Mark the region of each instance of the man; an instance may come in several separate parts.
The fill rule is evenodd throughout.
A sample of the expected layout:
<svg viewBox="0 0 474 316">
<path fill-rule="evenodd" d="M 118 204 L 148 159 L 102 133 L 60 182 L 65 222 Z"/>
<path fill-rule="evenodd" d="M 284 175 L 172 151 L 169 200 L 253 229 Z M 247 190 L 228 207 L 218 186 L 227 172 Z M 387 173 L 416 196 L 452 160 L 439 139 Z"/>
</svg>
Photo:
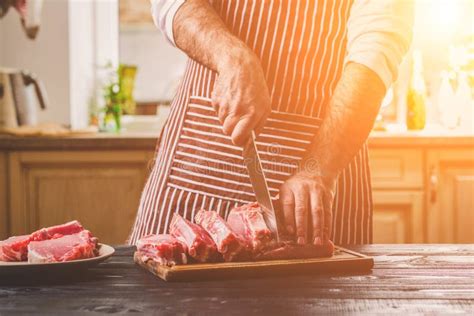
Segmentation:
<svg viewBox="0 0 474 316">
<path fill-rule="evenodd" d="M 396 77 L 398 66 L 410 43 L 412 14 L 410 2 L 393 0 L 320 0 L 316 1 L 262 0 L 154 0 L 151 7 L 154 20 L 170 41 L 190 57 L 184 78 L 173 102 L 170 116 L 162 133 L 154 166 L 143 192 L 137 217 L 130 241 L 134 244 L 142 235 L 167 231 L 171 215 L 176 212 L 191 219 L 199 208 L 215 210 L 225 217 L 232 207 L 255 200 L 240 152 L 253 129 L 258 133 L 257 144 L 270 191 L 283 219 L 285 233 L 292 235 L 299 244 L 311 243 L 322 244 L 331 239 L 337 244 L 370 243 L 372 239 L 372 203 L 366 141 L 386 90 Z"/>
</svg>

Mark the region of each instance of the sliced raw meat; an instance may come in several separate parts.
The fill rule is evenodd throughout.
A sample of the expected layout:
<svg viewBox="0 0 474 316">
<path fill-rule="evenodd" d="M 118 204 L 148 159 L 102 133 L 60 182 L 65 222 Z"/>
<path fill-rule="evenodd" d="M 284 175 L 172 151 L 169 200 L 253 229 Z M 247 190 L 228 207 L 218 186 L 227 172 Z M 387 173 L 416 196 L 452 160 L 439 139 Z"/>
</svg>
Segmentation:
<svg viewBox="0 0 474 316">
<path fill-rule="evenodd" d="M 333 255 L 334 249 L 334 244 L 330 241 L 328 244 L 319 246 L 313 245 L 298 245 L 294 243 L 282 243 L 279 247 L 265 252 L 256 256 L 255 260 L 270 260 L 293 259 L 305 259 L 321 257 L 329 257 Z"/>
<path fill-rule="evenodd" d="M 171 266 L 181 264 L 186 264 L 187 262 L 186 252 L 187 248 L 185 244 L 169 234 L 162 234 L 156 235 L 149 235 L 142 238 L 138 241 L 137 246 L 138 253 L 142 256 L 142 260 L 145 262 L 149 260 L 153 260 L 159 263 L 159 264 Z"/>
<path fill-rule="evenodd" d="M 232 230 L 245 241 L 247 247 L 252 253 L 256 254 L 262 251 L 262 250 L 271 248 L 275 246 L 275 242 L 272 233 L 268 228 L 264 220 L 261 209 L 258 204 L 255 202 L 238 207 L 231 210 L 227 219 L 227 222 Z"/>
<path fill-rule="evenodd" d="M 22 236 L 17 236 L 11 237 L 6 240 L 0 242 L 0 261 L 23 261 L 27 260 L 27 252 L 28 252 L 27 248 L 30 241 L 30 235 L 24 235 Z"/>
<path fill-rule="evenodd" d="M 219 257 L 216 245 L 209 235 L 202 227 L 187 220 L 175 212 L 170 225 L 170 234 L 174 237 L 183 242 L 187 247 L 189 256 L 200 262 L 210 262 L 217 261 Z"/>
<path fill-rule="evenodd" d="M 39 241 L 52 239 L 61 237 L 65 235 L 75 234 L 84 230 L 81 224 L 77 221 L 72 221 L 67 223 L 46 228 L 43 228 L 28 235 L 12 237 L 6 240 L 0 242 L 0 261 L 23 261 L 27 260 L 28 244 L 32 241 Z"/>
<path fill-rule="evenodd" d="M 240 239 L 232 230 L 226 222 L 217 212 L 211 211 L 200 210 L 195 217 L 195 221 L 204 228 L 214 241 L 217 246 L 218 251 L 221 253 L 225 261 L 232 261 L 239 260 L 242 256 L 246 256 L 247 252 L 245 246 L 245 242 Z"/>
<path fill-rule="evenodd" d="M 28 246 L 28 263 L 39 263 L 62 262 L 81 259 L 91 258 L 96 256 L 97 246 L 97 239 L 93 237 L 91 233 L 85 229 L 80 232 L 75 234 L 62 236 L 54 239 L 39 241 L 31 241 Z"/>
<path fill-rule="evenodd" d="M 33 232 L 30 236 L 32 241 L 38 241 L 51 239 L 59 237 L 65 235 L 69 235 L 78 233 L 85 229 L 82 226 L 78 221 L 74 220 L 63 224 L 40 229 L 40 230 Z"/>
</svg>

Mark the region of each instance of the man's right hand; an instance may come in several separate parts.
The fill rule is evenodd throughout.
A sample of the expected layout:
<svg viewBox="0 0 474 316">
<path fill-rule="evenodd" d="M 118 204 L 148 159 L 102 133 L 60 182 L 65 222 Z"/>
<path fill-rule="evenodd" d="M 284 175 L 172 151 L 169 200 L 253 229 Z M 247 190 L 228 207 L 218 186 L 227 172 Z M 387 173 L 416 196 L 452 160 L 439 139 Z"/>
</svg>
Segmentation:
<svg viewBox="0 0 474 316">
<path fill-rule="evenodd" d="M 244 53 L 240 53 L 236 56 L 230 56 L 223 66 L 218 68 L 218 76 L 212 94 L 212 103 L 218 114 L 219 119 L 223 126 L 223 130 L 225 134 L 231 136 L 232 142 L 238 146 L 243 146 L 247 141 L 252 130 L 259 131 L 262 127 L 271 110 L 271 102 L 268 89 L 260 62 L 253 52 L 249 51 L 245 51 Z"/>
<path fill-rule="evenodd" d="M 187 0 L 178 10 L 173 20 L 173 32 L 176 45 L 191 58 L 217 72 L 218 76 L 212 94 L 212 103 L 223 126 L 224 133 L 230 136 L 234 144 L 240 146 L 244 145 L 248 139 L 252 130 L 256 130 L 257 134 L 264 123 L 271 110 L 271 103 L 268 89 L 260 61 L 254 52 L 242 41 L 230 32 L 208 0 Z"/>
</svg>

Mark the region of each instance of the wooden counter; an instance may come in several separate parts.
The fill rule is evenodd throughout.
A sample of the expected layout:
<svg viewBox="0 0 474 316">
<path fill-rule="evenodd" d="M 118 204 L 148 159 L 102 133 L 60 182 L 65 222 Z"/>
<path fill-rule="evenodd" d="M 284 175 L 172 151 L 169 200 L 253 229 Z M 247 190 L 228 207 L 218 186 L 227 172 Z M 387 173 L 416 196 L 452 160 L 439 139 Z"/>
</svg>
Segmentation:
<svg viewBox="0 0 474 316">
<path fill-rule="evenodd" d="M 124 133 L 120 134 L 106 133 L 97 133 L 95 134 L 86 134 L 81 136 L 61 137 L 18 137 L 7 135 L 0 135 L 0 151 L 15 151 L 38 150 L 121 150 L 125 149 L 140 150 L 154 150 L 160 133 Z"/>
<path fill-rule="evenodd" d="M 80 136 L 62 137 L 18 137 L 0 134 L 0 151 L 21 150 L 46 150 L 50 149 L 67 150 L 96 149 L 98 150 L 105 149 L 133 149 L 154 150 L 160 133 L 98 133 Z M 437 133 L 420 131 L 422 132 L 404 132 L 400 133 L 378 132 L 372 132 L 369 138 L 369 145 L 371 148 L 386 147 L 418 147 L 422 146 L 435 147 L 454 147 L 458 146 L 467 147 L 474 147 L 474 135 L 470 135 L 463 133 L 455 132 Z"/>
<path fill-rule="evenodd" d="M 276 277 L 247 278 L 228 280 L 166 283 L 134 264 L 132 258 L 134 249 L 130 247 L 117 247 L 117 254 L 104 263 L 86 273 L 75 275 L 70 280 L 66 279 L 35 284 L 33 280 L 0 280 L 0 314 L 10 315 L 17 314 L 63 315 L 104 314 L 117 314 L 214 315 L 283 315 L 386 314 L 421 315 L 472 314 L 474 310 L 474 245 L 371 245 L 348 247 L 354 250 L 374 257 L 375 265 L 371 273 L 355 275 L 343 274 L 321 275 L 291 275 Z"/>
</svg>

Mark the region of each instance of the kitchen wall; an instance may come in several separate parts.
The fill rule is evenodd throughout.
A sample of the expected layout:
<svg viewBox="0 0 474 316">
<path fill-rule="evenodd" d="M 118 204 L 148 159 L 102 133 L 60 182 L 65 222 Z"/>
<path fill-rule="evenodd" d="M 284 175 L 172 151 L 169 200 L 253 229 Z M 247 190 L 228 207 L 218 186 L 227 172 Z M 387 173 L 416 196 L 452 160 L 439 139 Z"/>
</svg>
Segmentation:
<svg viewBox="0 0 474 316">
<path fill-rule="evenodd" d="M 70 125 L 74 128 L 82 128 L 88 124 L 88 108 L 98 77 L 98 66 L 110 61 L 117 65 L 118 55 L 118 7 L 117 0 L 45 0 L 41 20 L 41 28 L 35 41 L 27 39 L 22 29 L 17 13 L 12 10 L 0 22 L 0 67 L 18 68 L 35 72 L 43 82 L 49 95 L 49 108 L 39 114 L 39 122 L 52 122 Z"/>
<path fill-rule="evenodd" d="M 71 124 L 73 128 L 81 128 L 89 125 L 89 106 L 93 98 L 101 98 L 101 88 L 100 84 L 103 66 L 110 62 L 116 66 L 118 62 L 118 6 L 116 0 L 69 0 L 69 58 L 70 76 L 68 81 L 71 94 L 69 102 L 71 111 Z"/>
<path fill-rule="evenodd" d="M 70 116 L 69 101 L 70 97 L 69 82 L 69 62 L 68 5 L 68 1 L 45 1 L 42 16 L 42 24 L 37 38 L 34 42 L 27 38 L 22 29 L 18 15 L 13 9 L 0 21 L 0 67 L 4 67 L 24 69 L 34 72 L 41 78 L 48 92 L 49 100 L 49 108 L 39 114 L 40 121 L 51 121 L 70 124 Z"/>
<path fill-rule="evenodd" d="M 419 0 L 415 2 L 415 14 L 413 41 L 413 46 L 423 52 L 424 62 L 425 67 L 424 72 L 429 84 L 435 81 L 435 86 L 438 84 L 440 71 L 446 69 L 449 65 L 449 47 L 463 43 L 468 43 L 474 32 L 474 2 L 471 0 L 429 0 Z"/>
<path fill-rule="evenodd" d="M 133 27 L 120 26 L 120 45 L 119 47 L 121 63 L 137 65 L 138 69 L 136 80 L 134 95 L 136 101 L 149 101 L 168 100 L 172 99 L 173 95 L 185 68 L 186 55 L 176 48 L 169 44 L 159 30 L 154 25 L 150 25 Z"/>
</svg>

